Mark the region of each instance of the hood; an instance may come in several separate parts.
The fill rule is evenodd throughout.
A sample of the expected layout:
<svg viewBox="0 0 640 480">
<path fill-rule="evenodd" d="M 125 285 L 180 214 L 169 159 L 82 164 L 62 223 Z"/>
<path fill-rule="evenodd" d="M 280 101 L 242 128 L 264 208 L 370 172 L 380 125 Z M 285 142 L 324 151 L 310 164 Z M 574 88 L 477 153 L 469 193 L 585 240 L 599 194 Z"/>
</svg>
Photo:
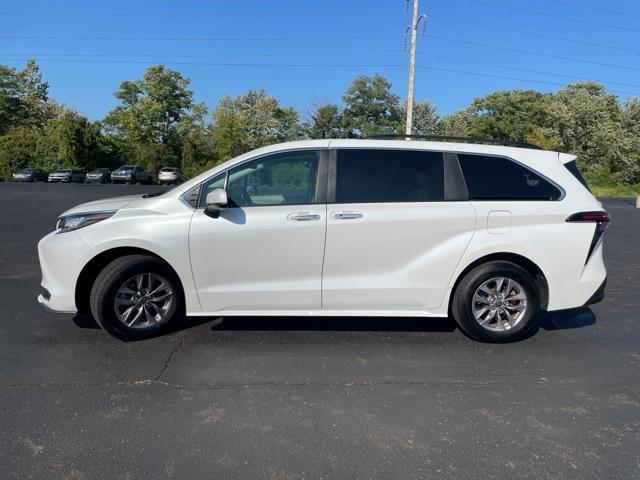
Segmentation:
<svg viewBox="0 0 640 480">
<path fill-rule="evenodd" d="M 65 216 L 65 215 L 81 213 L 105 211 L 113 211 L 121 209 L 133 201 L 143 197 L 140 195 L 131 195 L 127 196 L 124 196 L 104 199 L 90 202 L 78 205 L 62 213 L 60 216 Z"/>
<path fill-rule="evenodd" d="M 69 172 L 53 172 L 49 175 L 52 176 L 69 176 L 72 174 Z"/>
</svg>

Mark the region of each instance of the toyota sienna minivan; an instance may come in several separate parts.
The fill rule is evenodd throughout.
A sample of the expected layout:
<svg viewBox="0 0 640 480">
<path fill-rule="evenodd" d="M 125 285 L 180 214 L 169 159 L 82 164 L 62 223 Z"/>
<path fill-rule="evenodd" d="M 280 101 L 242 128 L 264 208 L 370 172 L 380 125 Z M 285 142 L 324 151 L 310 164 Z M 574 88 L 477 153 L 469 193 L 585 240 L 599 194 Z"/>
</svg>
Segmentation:
<svg viewBox="0 0 640 480">
<path fill-rule="evenodd" d="M 554 311 L 589 305 L 603 299 L 606 273 L 603 261 L 602 235 L 610 218 L 587 188 L 572 155 L 522 146 L 487 145 L 438 141 L 372 139 L 368 140 L 311 140 L 272 145 L 235 158 L 163 193 L 120 197 L 86 203 L 66 211 L 58 218 L 55 230 L 41 240 L 38 247 L 43 278 L 39 304 L 55 312 L 89 312 L 106 331 L 124 340 L 152 336 L 187 316 L 278 315 L 425 317 L 452 317 L 470 338 L 495 342 L 522 339 L 533 331 L 539 310 Z"/>
</svg>

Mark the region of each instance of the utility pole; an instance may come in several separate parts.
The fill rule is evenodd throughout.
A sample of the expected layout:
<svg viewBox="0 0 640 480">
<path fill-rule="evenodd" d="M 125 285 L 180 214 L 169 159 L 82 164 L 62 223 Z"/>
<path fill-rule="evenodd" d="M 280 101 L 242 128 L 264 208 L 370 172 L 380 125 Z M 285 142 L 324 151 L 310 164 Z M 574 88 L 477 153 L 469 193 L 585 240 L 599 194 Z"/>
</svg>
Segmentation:
<svg viewBox="0 0 640 480">
<path fill-rule="evenodd" d="M 417 34 L 418 27 L 421 20 L 424 20 L 423 29 L 423 36 L 426 29 L 426 14 L 419 15 L 419 0 L 413 0 L 413 9 L 412 22 L 411 26 L 406 29 L 405 34 L 405 49 L 406 47 L 406 35 L 409 30 L 411 31 L 410 60 L 409 71 L 409 78 L 407 102 L 406 115 L 407 113 L 406 124 L 406 135 L 412 135 L 412 126 L 414 90 L 415 65 Z M 409 3 L 409 0 L 407 0 L 407 8 Z"/>
</svg>

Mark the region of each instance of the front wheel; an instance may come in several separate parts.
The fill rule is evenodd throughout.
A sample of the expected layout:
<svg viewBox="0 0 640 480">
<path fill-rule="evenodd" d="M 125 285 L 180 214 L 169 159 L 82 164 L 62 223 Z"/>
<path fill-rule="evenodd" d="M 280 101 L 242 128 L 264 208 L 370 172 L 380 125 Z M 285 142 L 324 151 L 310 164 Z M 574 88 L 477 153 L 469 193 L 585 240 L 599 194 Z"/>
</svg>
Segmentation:
<svg viewBox="0 0 640 480">
<path fill-rule="evenodd" d="M 115 260 L 106 266 L 96 279 L 92 287 L 90 298 L 90 307 L 92 315 L 100 326 L 109 333 L 123 340 L 132 340 L 145 338 L 159 334 L 182 314 L 184 306 L 179 280 L 176 275 L 166 263 L 155 257 L 143 255 L 129 255 Z"/>
<path fill-rule="evenodd" d="M 454 294 L 452 302 L 452 315 L 465 334 L 477 340 L 491 342 L 504 342 L 520 340 L 530 335 L 536 328 L 536 318 L 539 308 L 539 295 L 535 280 L 526 270 L 513 263 L 501 261 L 495 261 L 478 266 L 466 274 L 460 282 Z"/>
</svg>

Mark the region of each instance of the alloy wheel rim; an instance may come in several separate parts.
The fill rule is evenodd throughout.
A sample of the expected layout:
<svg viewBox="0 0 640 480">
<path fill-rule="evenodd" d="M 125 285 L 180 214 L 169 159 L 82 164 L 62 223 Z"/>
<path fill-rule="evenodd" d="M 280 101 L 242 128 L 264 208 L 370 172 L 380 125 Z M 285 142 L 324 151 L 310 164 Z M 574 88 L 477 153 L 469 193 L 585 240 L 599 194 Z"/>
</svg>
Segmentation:
<svg viewBox="0 0 640 480">
<path fill-rule="evenodd" d="M 153 273 L 140 273 L 123 282 L 116 293 L 114 301 L 114 309 L 119 321 L 129 328 L 140 329 L 148 328 L 163 322 L 166 318 L 174 300 L 175 293 L 170 282 L 163 276 Z"/>
<path fill-rule="evenodd" d="M 521 323 L 527 312 L 527 296 L 523 287 L 515 280 L 505 277 L 495 277 L 484 282 L 475 291 L 472 301 L 472 310 L 474 317 L 480 326 L 493 332 L 504 332 L 512 329 Z"/>
</svg>

